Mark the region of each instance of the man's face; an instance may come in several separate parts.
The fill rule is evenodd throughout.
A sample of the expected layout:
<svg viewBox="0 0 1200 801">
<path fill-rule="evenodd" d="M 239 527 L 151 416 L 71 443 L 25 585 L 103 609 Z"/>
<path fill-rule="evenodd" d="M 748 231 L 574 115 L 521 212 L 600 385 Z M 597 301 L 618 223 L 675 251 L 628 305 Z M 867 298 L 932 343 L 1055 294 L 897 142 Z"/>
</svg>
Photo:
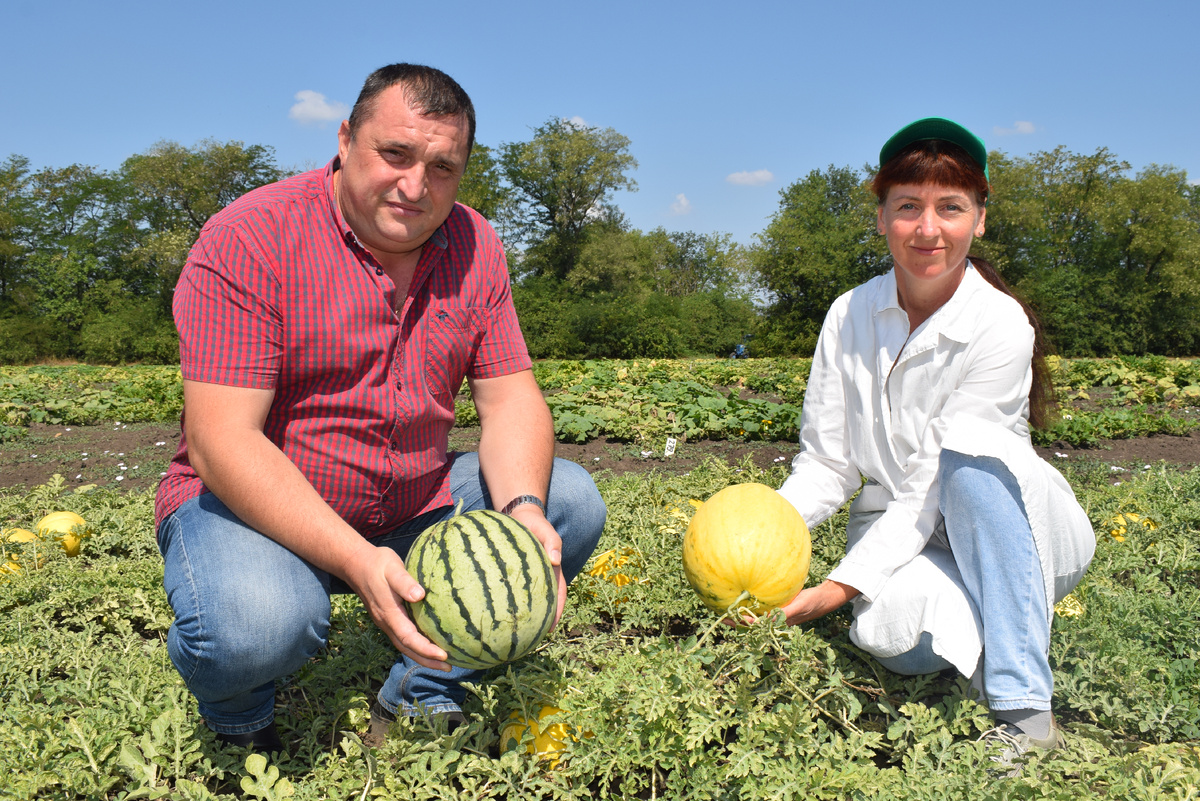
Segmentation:
<svg viewBox="0 0 1200 801">
<path fill-rule="evenodd" d="M 421 116 L 410 108 L 400 85 L 387 88 L 377 96 L 374 111 L 360 123 L 352 137 L 347 121 L 343 122 L 338 133 L 340 165 L 337 187 L 340 210 L 354 233 L 385 267 L 417 252 L 450 214 L 468 158 L 468 124 L 465 116 L 436 118 Z"/>
</svg>

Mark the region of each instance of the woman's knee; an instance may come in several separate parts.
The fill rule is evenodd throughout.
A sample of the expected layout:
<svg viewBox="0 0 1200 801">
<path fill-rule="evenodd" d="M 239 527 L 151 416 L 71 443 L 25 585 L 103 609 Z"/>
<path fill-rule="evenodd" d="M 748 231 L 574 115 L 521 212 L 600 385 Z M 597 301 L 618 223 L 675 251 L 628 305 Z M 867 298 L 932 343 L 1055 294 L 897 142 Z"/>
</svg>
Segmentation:
<svg viewBox="0 0 1200 801">
<path fill-rule="evenodd" d="M 937 672 L 953 666 L 950 662 L 935 652 L 932 643 L 932 635 L 928 632 L 923 632 L 917 644 L 910 650 L 897 655 L 886 657 L 874 655 L 878 662 L 891 672 L 902 675 L 919 675 Z"/>
<path fill-rule="evenodd" d="M 994 457 L 970 455 L 943 449 L 939 459 L 939 498 L 943 513 L 947 515 L 947 509 L 966 502 L 971 506 L 992 499 L 1011 499 L 1023 510 L 1019 484 L 1004 462 Z"/>
</svg>

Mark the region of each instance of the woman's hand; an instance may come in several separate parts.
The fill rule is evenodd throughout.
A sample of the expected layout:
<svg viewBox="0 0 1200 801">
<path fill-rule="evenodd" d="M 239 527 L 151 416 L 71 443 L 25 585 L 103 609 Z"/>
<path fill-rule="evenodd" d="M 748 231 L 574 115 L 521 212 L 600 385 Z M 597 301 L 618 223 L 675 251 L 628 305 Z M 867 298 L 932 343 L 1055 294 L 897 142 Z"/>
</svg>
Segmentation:
<svg viewBox="0 0 1200 801">
<path fill-rule="evenodd" d="M 817 586 L 801 590 L 793 599 L 781 608 L 788 625 L 795 625 L 821 617 L 839 608 L 860 594 L 858 590 L 848 585 L 826 579 Z"/>
</svg>

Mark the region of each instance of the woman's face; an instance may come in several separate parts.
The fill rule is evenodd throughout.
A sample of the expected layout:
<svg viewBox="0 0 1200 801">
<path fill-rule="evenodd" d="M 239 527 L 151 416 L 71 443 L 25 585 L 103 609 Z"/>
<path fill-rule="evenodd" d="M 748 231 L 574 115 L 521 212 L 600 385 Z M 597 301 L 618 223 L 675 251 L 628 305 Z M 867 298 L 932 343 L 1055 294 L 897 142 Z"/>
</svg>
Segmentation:
<svg viewBox="0 0 1200 801">
<path fill-rule="evenodd" d="M 888 246 L 896 265 L 902 300 L 906 290 L 919 291 L 922 295 L 935 294 L 940 286 L 958 287 L 973 238 L 983 234 L 986 209 L 977 204 L 970 190 L 927 184 L 899 184 L 891 187 L 884 202 L 878 207 L 878 231 L 886 236 Z"/>
</svg>

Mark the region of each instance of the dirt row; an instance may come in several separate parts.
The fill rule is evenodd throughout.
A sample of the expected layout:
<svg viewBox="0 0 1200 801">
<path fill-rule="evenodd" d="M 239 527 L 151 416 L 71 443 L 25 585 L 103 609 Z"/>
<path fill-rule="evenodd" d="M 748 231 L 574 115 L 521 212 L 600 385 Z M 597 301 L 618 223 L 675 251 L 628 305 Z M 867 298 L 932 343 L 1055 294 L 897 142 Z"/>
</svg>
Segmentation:
<svg viewBox="0 0 1200 801">
<path fill-rule="evenodd" d="M 76 486 L 88 484 L 132 490 L 154 487 L 178 448 L 180 432 L 178 424 L 116 424 L 96 426 L 33 426 L 24 439 L 0 444 L 0 489 L 32 487 L 44 483 L 57 473 Z M 555 454 L 580 464 L 593 473 L 607 471 L 612 474 L 643 473 L 653 470 L 675 474 L 687 473 L 711 455 L 735 463 L 748 457 L 761 469 L 788 463 L 798 450 L 794 442 L 697 441 L 677 443 L 673 455 L 665 456 L 667 442 L 648 444 L 626 443 L 601 438 L 582 444 L 558 443 Z M 1085 459 L 1102 461 L 1118 469 L 1113 471 L 1114 481 L 1120 480 L 1122 471 L 1138 469 L 1164 461 L 1187 469 L 1200 463 L 1200 431 L 1188 436 L 1156 436 L 1104 442 L 1099 448 L 1077 448 L 1061 443 L 1037 451 L 1050 462 Z M 474 450 L 479 442 L 479 428 L 454 429 L 449 443 L 452 450 Z"/>
</svg>

